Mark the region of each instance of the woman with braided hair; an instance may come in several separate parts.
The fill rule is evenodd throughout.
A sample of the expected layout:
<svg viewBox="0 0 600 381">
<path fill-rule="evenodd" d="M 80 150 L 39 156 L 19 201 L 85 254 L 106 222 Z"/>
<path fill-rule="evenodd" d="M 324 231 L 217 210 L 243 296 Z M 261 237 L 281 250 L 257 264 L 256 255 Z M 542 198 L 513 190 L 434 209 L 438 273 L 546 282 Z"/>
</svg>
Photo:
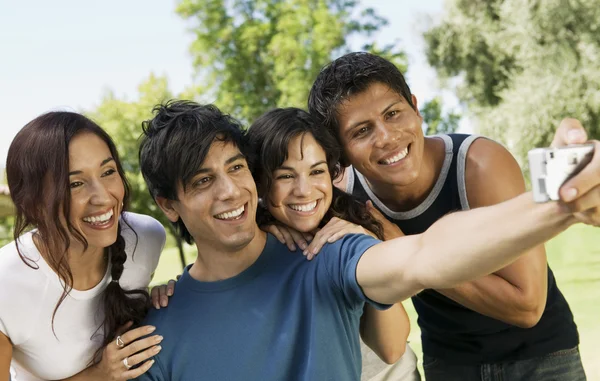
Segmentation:
<svg viewBox="0 0 600 381">
<path fill-rule="evenodd" d="M 49 112 L 31 121 L 17 135 L 10 146 L 7 159 L 7 179 L 15 209 L 14 241 L 0 250 L 0 381 L 21 381 L 66 379 L 71 380 L 125 380 L 135 378 L 152 367 L 152 357 L 159 352 L 162 337 L 152 334 L 154 327 L 138 327 L 149 306 L 148 285 L 165 241 L 165 230 L 159 222 L 150 217 L 126 212 L 129 189 L 113 140 L 98 125 L 80 114 L 69 112 Z"/>
</svg>

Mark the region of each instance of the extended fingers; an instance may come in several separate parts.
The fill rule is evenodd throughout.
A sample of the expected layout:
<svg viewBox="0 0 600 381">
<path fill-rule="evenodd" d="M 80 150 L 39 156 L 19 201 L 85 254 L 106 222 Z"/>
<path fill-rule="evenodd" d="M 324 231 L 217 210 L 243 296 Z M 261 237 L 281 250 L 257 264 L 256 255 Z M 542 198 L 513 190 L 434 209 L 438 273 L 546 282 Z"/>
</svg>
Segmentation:
<svg viewBox="0 0 600 381">
<path fill-rule="evenodd" d="M 162 285 L 156 286 L 151 289 L 151 298 L 153 306 L 157 309 L 160 309 L 160 307 L 166 307 L 168 304 L 169 285 L 173 282 L 174 284 L 174 280 L 170 280 L 168 285 Z M 171 293 L 172 296 L 172 290 Z"/>
<path fill-rule="evenodd" d="M 294 243 L 295 242 L 293 236 L 287 228 L 280 226 L 272 225 L 268 225 L 261 228 L 261 229 L 274 235 L 281 243 L 286 245 L 290 251 L 295 251 L 296 247 Z"/>
<path fill-rule="evenodd" d="M 306 255 L 308 260 L 312 260 L 316 254 L 318 254 L 321 249 L 335 233 L 341 230 L 348 224 L 347 221 L 341 220 L 335 217 L 334 217 L 320 230 L 316 233 L 313 239 L 308 246 L 303 252 L 304 255 Z"/>
<path fill-rule="evenodd" d="M 158 346 L 158 344 L 162 342 L 163 337 L 159 335 L 154 335 L 142 339 L 136 340 L 132 342 L 123 349 L 120 354 L 121 358 L 130 357 L 139 352 L 144 351 L 153 347 Z M 135 364 L 128 360 L 130 366 Z"/>
<path fill-rule="evenodd" d="M 122 335 L 121 334 L 121 339 L 126 346 L 127 346 L 134 341 L 140 338 L 140 337 L 148 335 L 155 331 L 156 328 L 153 326 L 147 325 L 145 326 L 139 327 L 128 331 Z"/>
<path fill-rule="evenodd" d="M 127 380 L 135 379 L 136 378 L 148 371 L 154 363 L 156 361 L 153 359 L 148 361 L 147 361 L 137 368 L 126 371 L 123 375 L 124 379 Z M 129 362 L 130 366 L 133 363 Z"/>
</svg>

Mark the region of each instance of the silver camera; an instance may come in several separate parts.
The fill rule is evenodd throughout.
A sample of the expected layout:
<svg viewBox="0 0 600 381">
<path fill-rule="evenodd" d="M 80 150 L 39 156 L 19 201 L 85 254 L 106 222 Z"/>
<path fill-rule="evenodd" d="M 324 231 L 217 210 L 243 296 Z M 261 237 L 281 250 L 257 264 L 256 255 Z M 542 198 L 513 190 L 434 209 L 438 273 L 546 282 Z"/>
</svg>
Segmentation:
<svg viewBox="0 0 600 381">
<path fill-rule="evenodd" d="M 546 202 L 552 200 L 559 200 L 559 190 L 563 183 L 574 176 L 586 166 L 591 161 L 593 154 L 594 146 L 590 144 L 584 144 L 582 145 L 574 145 L 557 148 L 540 148 L 529 151 L 528 155 L 534 201 L 540 203 Z"/>
</svg>

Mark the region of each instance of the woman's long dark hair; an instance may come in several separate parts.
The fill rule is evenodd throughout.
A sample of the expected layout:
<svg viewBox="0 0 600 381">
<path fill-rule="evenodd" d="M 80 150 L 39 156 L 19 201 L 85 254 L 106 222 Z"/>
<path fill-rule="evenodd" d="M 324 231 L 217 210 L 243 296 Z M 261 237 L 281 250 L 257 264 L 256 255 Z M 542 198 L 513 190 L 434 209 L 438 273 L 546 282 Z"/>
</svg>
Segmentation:
<svg viewBox="0 0 600 381">
<path fill-rule="evenodd" d="M 288 145 L 294 138 L 310 133 L 325 152 L 327 164 L 331 177 L 332 182 L 342 173 L 339 161 L 341 150 L 335 138 L 324 128 L 320 128 L 310 114 L 298 108 L 278 108 L 265 113 L 255 121 L 249 129 L 247 135 L 252 155 L 254 175 L 260 197 L 266 198 L 273 182 L 273 172 L 281 166 L 288 156 Z M 319 226 L 321 227 L 328 223 L 334 216 L 361 226 L 383 239 L 383 230 L 381 225 L 368 211 L 365 205 L 333 186 L 332 203 Z M 257 214 L 257 222 L 261 225 L 274 224 L 278 223 L 266 208 L 260 208 Z"/>
<path fill-rule="evenodd" d="M 92 361 L 100 361 L 102 348 L 115 339 L 117 329 L 128 321 L 139 324 L 145 315 L 150 303 L 149 294 L 144 290 L 124 291 L 118 282 L 122 274 L 127 255 L 125 249 L 125 241 L 121 233 L 123 223 L 127 224 L 122 213 L 128 206 L 130 191 L 115 145 L 109 135 L 91 120 L 77 113 L 60 111 L 43 114 L 30 122 L 19 131 L 10 146 L 7 158 L 7 178 L 11 197 L 15 207 L 15 222 L 13 234 L 18 253 L 25 264 L 35 269 L 39 268 L 32 260 L 24 255 L 19 248 L 19 237 L 29 228 L 37 228 L 36 240 L 45 259 L 63 282 L 64 286 L 63 294 L 57 303 L 52 316 L 52 327 L 58 309 L 72 288 L 73 278 L 68 259 L 72 238 L 78 241 L 87 249 L 88 243 L 82 234 L 69 221 L 71 201 L 69 182 L 69 143 L 77 135 L 84 132 L 93 133 L 106 143 L 114 160 L 125 190 L 121 215 L 118 224 L 117 241 L 105 249 L 105 253 L 110 259 L 112 281 L 108 285 L 104 292 L 103 303 L 105 317 L 101 327 L 104 333 L 102 346 L 96 353 Z M 65 221 L 65 226 L 59 222 L 61 218 Z"/>
</svg>

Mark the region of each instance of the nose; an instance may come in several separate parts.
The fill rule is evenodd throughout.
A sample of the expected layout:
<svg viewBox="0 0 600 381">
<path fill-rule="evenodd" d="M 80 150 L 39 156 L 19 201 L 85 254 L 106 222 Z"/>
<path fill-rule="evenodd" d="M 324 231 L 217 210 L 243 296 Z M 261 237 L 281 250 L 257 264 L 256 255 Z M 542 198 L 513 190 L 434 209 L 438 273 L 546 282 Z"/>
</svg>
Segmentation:
<svg viewBox="0 0 600 381">
<path fill-rule="evenodd" d="M 227 176 L 223 176 L 219 181 L 216 188 L 217 196 L 220 201 L 224 201 L 237 198 L 241 195 L 240 189 L 236 183 L 235 183 L 231 177 Z"/>
<path fill-rule="evenodd" d="M 386 144 L 388 144 L 391 139 L 391 134 L 390 132 L 383 122 L 378 122 L 375 126 L 375 132 L 374 136 L 375 140 L 374 145 L 378 148 L 382 148 L 386 146 Z"/>
<path fill-rule="evenodd" d="M 111 200 L 110 193 L 103 183 L 99 181 L 95 181 L 90 184 L 91 186 L 91 190 L 90 203 L 94 205 L 101 206 L 105 205 L 110 204 Z"/>
<path fill-rule="evenodd" d="M 307 177 L 303 176 L 298 176 L 296 181 L 295 184 L 293 194 L 298 197 L 308 197 L 310 194 L 312 189 L 312 185 Z"/>
</svg>

